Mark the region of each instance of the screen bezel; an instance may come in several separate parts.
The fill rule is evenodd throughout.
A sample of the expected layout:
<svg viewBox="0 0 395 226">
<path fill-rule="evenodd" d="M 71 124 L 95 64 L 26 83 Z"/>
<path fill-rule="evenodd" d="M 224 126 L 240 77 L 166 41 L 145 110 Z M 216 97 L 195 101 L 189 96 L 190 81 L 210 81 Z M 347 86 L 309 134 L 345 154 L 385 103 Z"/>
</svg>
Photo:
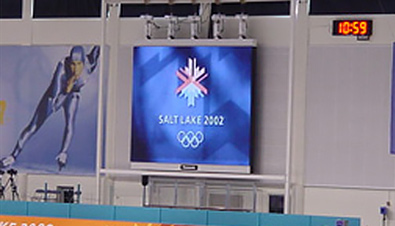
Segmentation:
<svg viewBox="0 0 395 226">
<path fill-rule="evenodd" d="M 238 39 L 216 40 L 212 39 L 200 40 L 186 40 L 179 39 L 175 40 L 148 40 L 139 42 L 131 47 L 132 61 L 135 47 L 154 46 L 184 47 L 193 46 L 210 46 L 217 47 L 215 46 L 224 47 L 252 47 L 253 51 L 252 55 L 251 72 L 251 106 L 250 113 L 251 111 L 250 128 L 250 148 L 249 152 L 250 164 L 245 166 L 235 165 L 223 165 L 184 163 L 170 163 L 148 162 L 142 162 L 132 161 L 130 155 L 131 170 L 138 170 L 161 171 L 197 172 L 228 173 L 238 173 L 247 174 L 251 173 L 252 165 L 253 148 L 254 144 L 254 135 L 253 130 L 254 114 L 253 110 L 254 106 L 254 99 L 255 63 L 256 56 L 255 51 L 257 47 L 257 43 L 255 39 Z M 132 150 L 132 142 L 130 142 L 130 149 L 129 153 L 131 156 Z M 132 65 L 132 77 L 133 75 L 133 63 Z M 133 134 L 131 134 L 130 139 L 132 139 Z M 133 91 L 132 93 L 132 102 L 133 100 Z M 132 104 L 132 110 L 133 108 L 133 102 Z"/>
</svg>

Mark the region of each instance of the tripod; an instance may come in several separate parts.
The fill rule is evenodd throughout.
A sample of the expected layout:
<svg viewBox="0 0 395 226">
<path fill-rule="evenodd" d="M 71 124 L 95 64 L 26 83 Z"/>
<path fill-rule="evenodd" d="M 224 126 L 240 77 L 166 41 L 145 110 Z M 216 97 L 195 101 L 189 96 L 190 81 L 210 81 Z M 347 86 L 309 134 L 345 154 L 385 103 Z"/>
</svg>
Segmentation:
<svg viewBox="0 0 395 226">
<path fill-rule="evenodd" d="M 6 199 L 5 198 L 4 194 L 5 186 L 3 186 L 2 182 L 2 178 L 4 173 L 5 172 L 0 170 L 0 199 L 2 200 Z"/>
<path fill-rule="evenodd" d="M 17 190 L 17 186 L 14 179 L 14 175 L 11 175 L 8 181 L 10 182 L 10 184 L 12 195 L 12 200 L 15 200 L 16 197 L 18 201 L 19 199 L 19 194 Z"/>
<path fill-rule="evenodd" d="M 10 176 L 7 182 L 3 188 L 2 186 L 2 190 L 3 198 L 4 200 L 4 191 L 7 187 L 9 184 L 11 189 L 12 195 L 12 200 L 16 200 L 14 199 L 20 200 L 18 191 L 17 190 L 17 185 L 16 185 L 14 176 L 17 174 L 17 171 L 13 169 L 11 169 L 7 171 Z M 0 194 L 1 196 L 1 192 Z"/>
</svg>

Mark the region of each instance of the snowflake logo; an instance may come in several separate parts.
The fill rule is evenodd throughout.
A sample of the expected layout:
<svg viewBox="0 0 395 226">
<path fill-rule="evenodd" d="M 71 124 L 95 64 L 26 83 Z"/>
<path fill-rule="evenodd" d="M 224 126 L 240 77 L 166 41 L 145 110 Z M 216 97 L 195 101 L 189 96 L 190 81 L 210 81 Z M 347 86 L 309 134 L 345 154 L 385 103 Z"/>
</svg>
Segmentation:
<svg viewBox="0 0 395 226">
<path fill-rule="evenodd" d="M 203 97 L 208 94 L 208 90 L 201 83 L 204 79 L 208 77 L 208 73 L 206 73 L 206 69 L 198 67 L 196 62 L 196 58 L 188 58 L 188 64 L 185 68 L 180 68 L 176 73 L 178 78 L 184 82 L 176 89 L 176 93 L 179 97 L 187 99 L 187 103 L 188 107 L 194 107 L 195 105 L 196 98 Z"/>
</svg>

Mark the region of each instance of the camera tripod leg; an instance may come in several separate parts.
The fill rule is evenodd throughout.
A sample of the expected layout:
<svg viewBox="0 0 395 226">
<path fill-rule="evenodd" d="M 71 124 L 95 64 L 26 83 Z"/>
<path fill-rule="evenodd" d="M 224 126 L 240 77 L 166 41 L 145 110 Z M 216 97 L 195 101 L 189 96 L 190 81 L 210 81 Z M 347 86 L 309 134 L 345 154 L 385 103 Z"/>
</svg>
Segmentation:
<svg viewBox="0 0 395 226">
<path fill-rule="evenodd" d="M 16 197 L 16 200 L 20 201 L 18 200 L 20 200 L 18 192 L 13 192 L 12 195 L 12 199 L 14 202 Z"/>
<path fill-rule="evenodd" d="M 5 188 L 6 187 L 2 185 L 2 182 L 0 178 L 0 200 L 4 200 L 5 198 L 4 194 Z"/>
</svg>

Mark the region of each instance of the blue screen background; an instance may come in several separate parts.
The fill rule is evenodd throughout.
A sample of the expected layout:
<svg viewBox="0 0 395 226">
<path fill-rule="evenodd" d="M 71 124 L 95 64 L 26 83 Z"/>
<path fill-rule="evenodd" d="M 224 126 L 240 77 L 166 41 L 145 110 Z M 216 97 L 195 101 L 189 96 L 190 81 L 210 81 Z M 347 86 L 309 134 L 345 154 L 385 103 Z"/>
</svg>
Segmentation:
<svg viewBox="0 0 395 226">
<path fill-rule="evenodd" d="M 218 165 L 237 165 L 250 166 L 251 107 L 252 63 L 253 47 L 215 47 L 211 46 L 175 47 L 141 46 L 134 48 L 133 77 L 132 142 L 131 162 L 139 162 L 213 164 Z M 188 59 L 196 59 L 196 64 L 200 69 L 204 68 L 208 75 L 199 83 L 207 90 L 207 94 L 195 98 L 195 106 L 188 106 L 188 100 L 177 95 L 176 90 L 184 83 L 175 73 L 188 65 Z M 190 131 L 189 141 L 199 138 L 197 147 L 184 147 L 180 141 Z M 199 123 L 184 123 L 179 119 L 189 117 L 200 117 Z M 213 125 L 205 124 L 206 117 L 210 116 L 222 121 Z M 172 119 L 163 123 L 165 117 Z M 174 121 L 174 116 L 178 117 L 178 122 Z"/>
</svg>

